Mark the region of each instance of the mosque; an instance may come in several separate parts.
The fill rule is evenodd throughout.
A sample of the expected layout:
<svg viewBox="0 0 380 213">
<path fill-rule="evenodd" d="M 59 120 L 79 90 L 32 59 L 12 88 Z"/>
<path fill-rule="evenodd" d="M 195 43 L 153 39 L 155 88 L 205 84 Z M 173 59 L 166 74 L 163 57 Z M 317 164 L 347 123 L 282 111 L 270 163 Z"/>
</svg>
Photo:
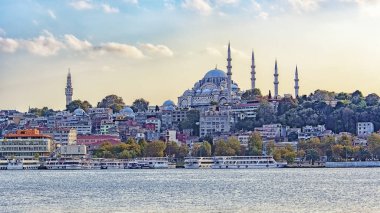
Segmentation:
<svg viewBox="0 0 380 213">
<path fill-rule="evenodd" d="M 213 102 L 222 105 L 232 105 L 237 104 L 241 102 L 241 97 L 243 93 L 240 89 L 237 83 L 231 79 L 232 73 L 231 56 L 230 43 L 228 44 L 227 63 L 227 73 L 221 70 L 216 68 L 207 72 L 203 78 L 194 84 L 194 87 L 185 91 L 182 96 L 178 97 L 178 107 L 183 108 L 197 108 L 210 106 Z M 273 99 L 280 99 L 278 87 L 279 83 L 278 76 L 279 78 L 278 70 L 277 59 L 275 63 L 274 76 L 274 94 Z M 252 50 L 251 67 L 251 90 L 256 89 L 256 81 L 255 60 L 253 51 Z M 295 87 L 294 85 L 295 93 L 295 97 L 299 97 L 298 96 L 299 87 L 298 70 L 296 66 L 295 77 Z"/>
<path fill-rule="evenodd" d="M 216 68 L 212 70 L 208 71 L 202 79 L 195 83 L 193 88 L 185 91 L 182 96 L 178 97 L 178 105 L 180 108 L 184 108 L 209 106 L 212 102 L 217 103 L 220 105 L 232 104 L 240 102 L 242 93 L 238 85 L 231 78 L 232 74 L 231 55 L 230 44 L 228 44 L 227 72 L 227 73 L 221 70 Z"/>
</svg>

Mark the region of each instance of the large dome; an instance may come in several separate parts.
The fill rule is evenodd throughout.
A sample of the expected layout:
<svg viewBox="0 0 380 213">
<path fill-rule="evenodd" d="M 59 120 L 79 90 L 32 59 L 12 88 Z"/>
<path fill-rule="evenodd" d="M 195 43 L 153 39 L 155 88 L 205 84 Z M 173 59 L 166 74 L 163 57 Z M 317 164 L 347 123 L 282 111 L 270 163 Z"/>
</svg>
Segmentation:
<svg viewBox="0 0 380 213">
<path fill-rule="evenodd" d="M 166 100 L 163 104 L 162 106 L 175 106 L 175 103 L 174 102 L 170 100 Z"/>
<path fill-rule="evenodd" d="M 215 70 L 211 70 L 206 73 L 204 77 L 204 79 L 211 78 L 227 78 L 227 74 L 223 71 L 218 69 L 213 69 Z"/>
<path fill-rule="evenodd" d="M 82 116 L 86 114 L 84 110 L 79 107 L 80 108 L 75 109 L 74 111 L 74 115 L 77 116 Z"/>
</svg>

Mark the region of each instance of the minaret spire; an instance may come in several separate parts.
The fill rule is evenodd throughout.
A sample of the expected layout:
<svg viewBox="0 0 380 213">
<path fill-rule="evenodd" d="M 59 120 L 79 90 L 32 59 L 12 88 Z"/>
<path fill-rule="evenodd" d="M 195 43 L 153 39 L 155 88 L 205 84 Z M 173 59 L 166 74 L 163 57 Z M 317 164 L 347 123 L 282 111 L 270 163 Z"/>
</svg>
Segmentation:
<svg viewBox="0 0 380 213">
<path fill-rule="evenodd" d="M 254 51 L 252 50 L 251 66 L 251 90 L 253 91 L 255 88 L 256 77 L 255 76 L 256 72 L 255 71 L 255 64 L 254 55 Z"/>
<path fill-rule="evenodd" d="M 66 100 L 66 106 L 70 104 L 72 101 L 73 90 L 72 86 L 71 77 L 70 69 L 69 67 L 67 78 L 66 86 L 65 90 Z"/>
<path fill-rule="evenodd" d="M 231 103 L 232 99 L 231 101 L 232 86 L 231 88 L 232 81 L 231 78 L 232 73 L 231 71 L 232 67 L 231 63 L 232 59 L 231 57 L 230 42 L 228 44 L 228 49 L 227 66 L 227 75 L 228 79 L 227 79 L 228 95 L 228 103 Z"/>
<path fill-rule="evenodd" d="M 298 72 L 298 68 L 296 64 L 295 76 L 295 80 L 294 78 L 295 84 L 294 88 L 295 90 L 295 98 L 298 98 L 299 96 L 299 81 Z"/>
<path fill-rule="evenodd" d="M 278 76 L 279 76 L 278 72 L 277 59 L 275 61 L 275 65 L 274 80 L 274 97 L 276 100 L 279 96 L 278 91 L 278 83 L 279 85 Z"/>
</svg>

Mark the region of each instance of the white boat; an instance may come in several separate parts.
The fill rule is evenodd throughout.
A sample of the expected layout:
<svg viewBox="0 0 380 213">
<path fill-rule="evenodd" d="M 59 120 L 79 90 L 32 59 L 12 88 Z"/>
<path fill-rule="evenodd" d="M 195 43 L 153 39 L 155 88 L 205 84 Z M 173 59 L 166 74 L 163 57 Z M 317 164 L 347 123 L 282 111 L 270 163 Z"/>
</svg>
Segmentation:
<svg viewBox="0 0 380 213">
<path fill-rule="evenodd" d="M 136 160 L 140 166 L 142 168 L 159 169 L 165 169 L 169 168 L 169 164 L 168 159 L 167 157 L 153 157 L 149 158 L 145 158 L 137 159 Z"/>
<path fill-rule="evenodd" d="M 97 167 L 90 161 L 78 159 L 50 159 L 44 163 L 44 167 L 49 170 L 76 170 L 93 169 Z M 100 169 L 100 164 L 99 167 Z"/>
<path fill-rule="evenodd" d="M 109 160 L 105 160 L 100 162 L 100 169 L 124 169 L 124 163 L 121 161 L 116 160 L 112 160 L 108 161 Z"/>
<path fill-rule="evenodd" d="M 1 160 L 0 163 L 0 170 L 25 170 L 38 169 L 38 168 L 40 165 L 39 161 L 35 160 L 25 160 L 17 159 L 15 160 Z"/>
<path fill-rule="evenodd" d="M 213 158 L 214 162 L 211 168 L 216 169 L 249 169 L 270 168 L 280 168 L 284 167 L 287 163 L 278 163 L 274 160 L 272 156 L 216 156 Z"/>
<path fill-rule="evenodd" d="M 212 157 L 186 157 L 184 163 L 184 167 L 187 169 L 211 168 L 214 162 Z"/>
</svg>

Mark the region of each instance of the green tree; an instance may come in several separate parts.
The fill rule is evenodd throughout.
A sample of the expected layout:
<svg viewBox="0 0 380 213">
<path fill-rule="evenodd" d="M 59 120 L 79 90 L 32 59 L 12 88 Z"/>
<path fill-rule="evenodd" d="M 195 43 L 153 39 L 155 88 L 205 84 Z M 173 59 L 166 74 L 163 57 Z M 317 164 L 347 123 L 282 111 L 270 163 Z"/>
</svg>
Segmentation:
<svg viewBox="0 0 380 213">
<path fill-rule="evenodd" d="M 262 102 L 261 102 L 257 110 L 257 112 L 256 117 L 260 124 L 270 124 L 275 122 L 276 120 L 275 114 L 274 107 L 273 105 L 266 101 Z"/>
<path fill-rule="evenodd" d="M 119 112 L 125 105 L 124 101 L 123 101 L 122 97 L 120 97 L 116 95 L 108 95 L 99 102 L 98 101 L 97 107 L 100 108 L 110 108 L 114 111 L 112 112 Z"/>
<path fill-rule="evenodd" d="M 181 144 L 181 146 L 179 146 L 178 154 L 178 158 L 182 159 L 187 156 L 188 156 L 189 152 L 189 147 L 185 144 Z"/>
<path fill-rule="evenodd" d="M 149 157 L 163 157 L 164 155 L 164 151 L 166 147 L 165 142 L 161 141 L 159 141 L 149 142 L 146 148 L 146 155 Z"/>
<path fill-rule="evenodd" d="M 66 106 L 66 110 L 70 112 L 72 112 L 76 109 L 80 108 L 87 112 L 89 108 L 92 108 L 92 106 L 89 102 L 85 100 L 86 101 L 77 100 L 73 100 L 70 104 Z"/>
<path fill-rule="evenodd" d="M 185 119 L 179 123 L 179 126 L 180 130 L 188 129 L 192 129 L 194 134 L 195 135 L 199 135 L 199 126 L 198 126 L 200 115 L 198 110 L 189 110 L 186 115 L 186 119 Z"/>
<path fill-rule="evenodd" d="M 136 99 L 132 104 L 131 108 L 132 108 L 134 112 L 143 112 L 148 110 L 149 102 L 142 98 L 138 99 Z"/>
<path fill-rule="evenodd" d="M 252 90 L 248 90 L 243 93 L 241 98 L 243 99 L 241 100 L 253 100 L 257 98 L 261 98 L 262 96 L 260 89 L 256 88 Z"/>
<path fill-rule="evenodd" d="M 47 108 L 49 107 L 44 107 L 40 109 L 38 108 L 30 108 L 28 112 L 31 113 L 32 113 L 38 116 L 48 117 L 54 115 L 55 111 L 52 109 Z"/>
<path fill-rule="evenodd" d="M 374 93 L 369 94 L 367 97 L 366 95 L 365 101 L 367 106 L 375 106 L 379 104 L 380 97 L 376 94 Z"/>
<path fill-rule="evenodd" d="M 224 140 L 220 140 L 216 142 L 214 146 L 215 146 L 214 151 L 214 155 L 217 156 L 225 156 L 226 154 L 227 146 L 225 141 Z"/>
<path fill-rule="evenodd" d="M 369 153 L 374 157 L 372 158 L 379 159 L 380 155 L 380 135 L 375 133 L 372 133 L 368 138 L 368 149 Z"/>
<path fill-rule="evenodd" d="M 146 148 L 148 145 L 148 144 L 144 139 L 140 139 L 138 143 L 140 147 L 140 155 L 141 157 L 145 157 L 146 155 Z"/>
<path fill-rule="evenodd" d="M 260 133 L 256 132 L 254 132 L 250 137 L 248 143 L 248 154 L 250 155 L 257 156 L 261 156 L 262 154 L 263 142 Z"/>
<path fill-rule="evenodd" d="M 312 161 L 311 162 L 313 166 L 315 162 L 315 161 L 319 160 L 320 157 L 318 151 L 314 149 L 307 149 L 306 152 L 306 160 Z"/>
<path fill-rule="evenodd" d="M 177 143 L 175 142 L 169 142 L 166 144 L 165 155 L 168 156 L 172 156 L 177 157 L 179 151 L 179 147 Z"/>
</svg>

